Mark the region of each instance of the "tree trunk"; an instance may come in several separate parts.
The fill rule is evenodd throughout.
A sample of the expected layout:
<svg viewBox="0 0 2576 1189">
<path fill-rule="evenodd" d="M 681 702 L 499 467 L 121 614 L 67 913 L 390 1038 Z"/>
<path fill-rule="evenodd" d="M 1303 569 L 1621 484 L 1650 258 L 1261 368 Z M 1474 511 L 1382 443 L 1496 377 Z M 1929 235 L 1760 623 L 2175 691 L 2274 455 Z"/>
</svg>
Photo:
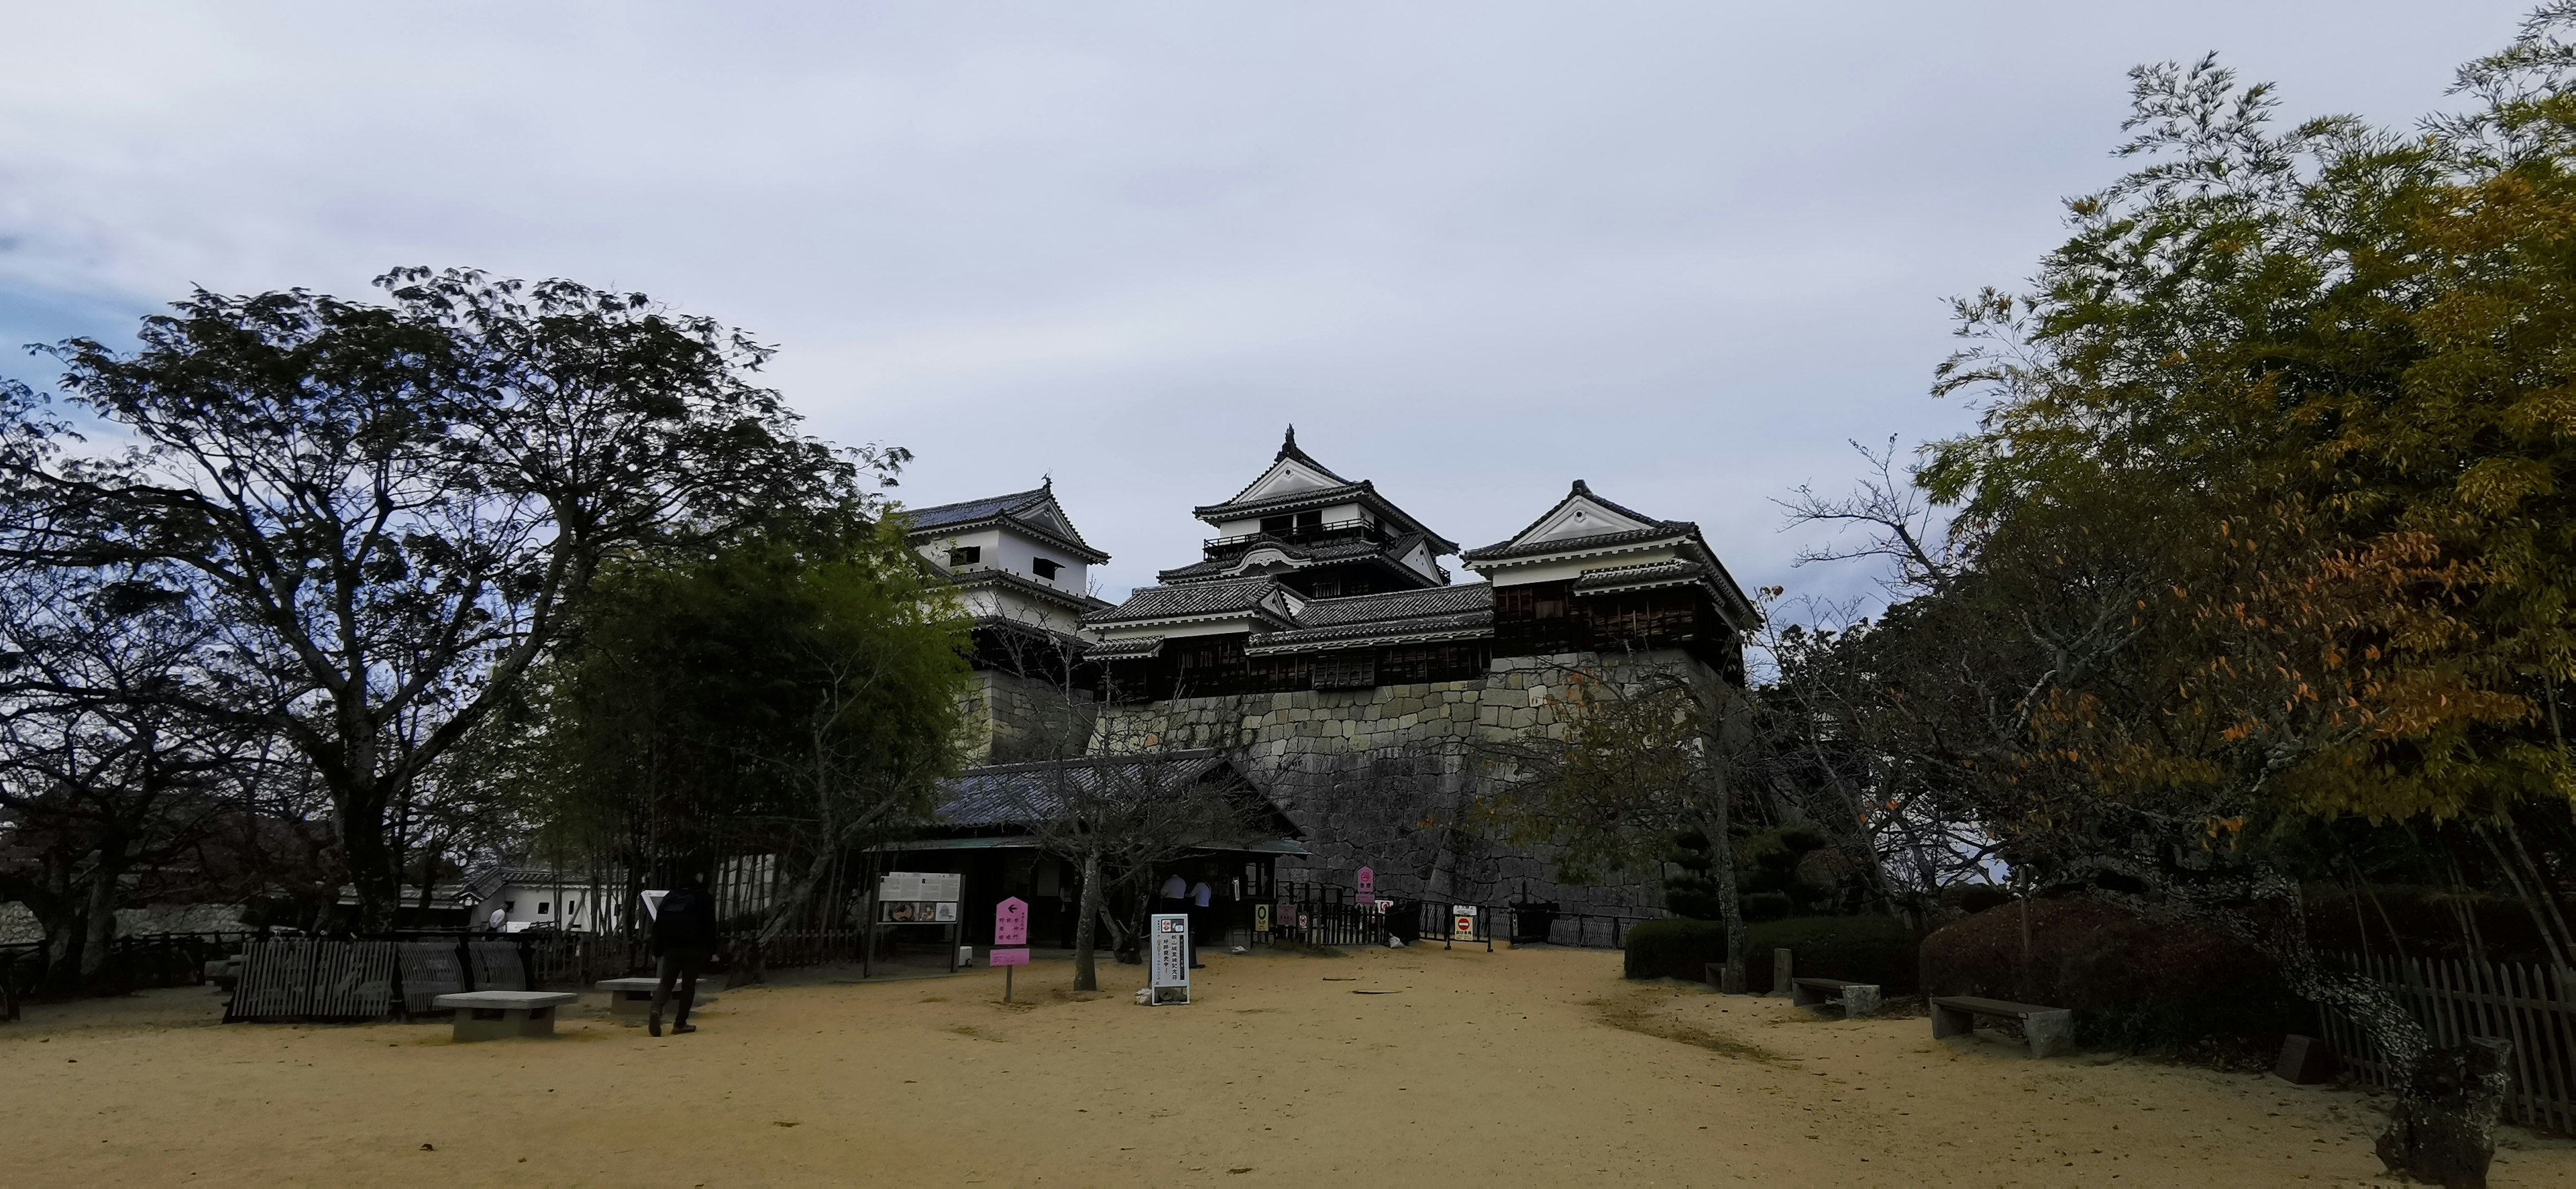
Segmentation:
<svg viewBox="0 0 2576 1189">
<path fill-rule="evenodd" d="M 392 930 L 399 901 L 399 857 L 386 840 L 381 804 L 371 812 L 364 806 L 344 805 L 337 813 L 340 839 L 357 902 L 354 928 L 361 933 L 382 933 Z"/>
<path fill-rule="evenodd" d="M 1746 947 L 1730 829 L 1731 825 L 1723 781 L 1719 778 L 1720 793 L 1704 814 L 1699 829 L 1711 841 L 1712 857 L 1711 872 L 1716 882 L 1722 923 L 1726 938 L 1725 959 L 1720 991 L 1729 994 L 1742 994 L 1747 992 Z"/>
<path fill-rule="evenodd" d="M 79 960 L 80 981 L 85 986 L 92 982 L 107 959 L 116 933 L 116 905 L 117 871 L 103 863 L 94 873 L 89 890 L 85 941 Z"/>
<path fill-rule="evenodd" d="M 2511 1042 L 2500 1038 L 2475 1038 L 2461 1046 L 2427 1051 L 2402 1078 L 2391 1128 L 2377 1140 L 2377 1152 L 2389 1172 L 2453 1189 L 2484 1189 L 2495 1146 L 2494 1133 L 2508 1085 L 2506 1068 Z"/>
<path fill-rule="evenodd" d="M 1097 927 L 1095 923 L 1103 907 L 1100 860 L 1096 852 L 1085 852 L 1080 863 L 1081 905 L 1074 942 L 1075 991 L 1098 991 L 1095 947 Z"/>
<path fill-rule="evenodd" d="M 2277 955 L 2292 990 L 2308 1000 L 2337 1011 L 2357 1026 L 2388 1064 L 2397 1101 L 2390 1128 L 2377 1139 L 2376 1150 L 2389 1172 L 2456 1189 L 2484 1187 L 2494 1148 L 2494 1133 L 2507 1089 L 2508 1040 L 2480 1038 L 2450 1048 L 2435 1048 L 2421 1025 L 2403 1003 L 2378 982 L 2357 975 L 2324 971 L 2304 954 Z"/>
</svg>

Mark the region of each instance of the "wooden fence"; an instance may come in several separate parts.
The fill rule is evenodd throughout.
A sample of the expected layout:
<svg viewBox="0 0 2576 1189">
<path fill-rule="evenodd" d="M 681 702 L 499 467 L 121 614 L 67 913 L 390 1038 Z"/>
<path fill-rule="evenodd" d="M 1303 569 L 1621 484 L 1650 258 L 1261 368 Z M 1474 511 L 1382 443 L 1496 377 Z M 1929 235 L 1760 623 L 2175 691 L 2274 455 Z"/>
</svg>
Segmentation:
<svg viewBox="0 0 2576 1189">
<path fill-rule="evenodd" d="M 2437 1046 L 2453 1046 L 2472 1038 L 2495 1037 L 2511 1041 L 2506 1117 L 2525 1126 L 2576 1134 L 2576 1006 L 2570 973 L 2520 964 L 2341 956 L 2328 961 L 2382 983 L 2406 1005 Z M 2346 1066 L 2360 1081 L 2385 1088 L 2393 1074 L 2382 1054 L 2349 1019 L 2330 1009 L 2319 1009 L 2323 1030 Z"/>
</svg>

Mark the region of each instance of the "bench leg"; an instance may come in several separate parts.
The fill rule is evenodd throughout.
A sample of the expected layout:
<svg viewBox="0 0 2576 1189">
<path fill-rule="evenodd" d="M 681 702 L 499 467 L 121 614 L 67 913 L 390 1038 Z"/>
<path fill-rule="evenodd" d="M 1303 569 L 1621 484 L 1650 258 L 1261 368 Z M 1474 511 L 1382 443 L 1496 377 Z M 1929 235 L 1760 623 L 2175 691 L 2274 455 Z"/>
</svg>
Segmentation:
<svg viewBox="0 0 2576 1189">
<path fill-rule="evenodd" d="M 1881 1003 L 1881 989 L 1874 985 L 1853 985 L 1844 987 L 1842 1001 L 1845 1019 L 1871 1017 L 1879 1013 Z"/>
<path fill-rule="evenodd" d="M 2024 1027 L 2033 1059 L 2042 1059 L 2072 1049 L 2072 1034 L 2071 1011 L 2054 1011 L 2034 1014 L 2025 1019 Z"/>
<path fill-rule="evenodd" d="M 1975 1017 L 1972 1013 L 1935 1004 L 1931 1010 L 1933 1036 L 1936 1040 L 1958 1035 L 1973 1034 Z"/>
<path fill-rule="evenodd" d="M 1794 1005 L 1813 1008 L 1823 1004 L 1826 998 L 1823 992 L 1805 985 L 1791 984 L 1791 993 Z"/>
<path fill-rule="evenodd" d="M 1773 956 L 1773 996 L 1794 995 L 1792 950 L 1785 948 L 1775 948 Z"/>
</svg>

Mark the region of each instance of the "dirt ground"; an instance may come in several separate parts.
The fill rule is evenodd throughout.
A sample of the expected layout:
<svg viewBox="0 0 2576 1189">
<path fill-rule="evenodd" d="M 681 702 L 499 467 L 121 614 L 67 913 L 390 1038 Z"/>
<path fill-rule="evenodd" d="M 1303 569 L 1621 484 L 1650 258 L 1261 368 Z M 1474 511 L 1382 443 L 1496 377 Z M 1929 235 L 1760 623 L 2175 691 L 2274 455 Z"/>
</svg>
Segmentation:
<svg viewBox="0 0 2576 1189">
<path fill-rule="evenodd" d="M 22 1186 L 142 1184 L 739 1186 L 772 1184 L 1331 1185 L 2237 1185 L 2382 1183 L 2368 1141 L 2380 1118 L 2367 1096 L 2129 1059 L 2077 1056 L 2034 1064 L 1992 1038 L 1931 1041 L 1925 1019 L 1817 1020 L 1783 1002 L 1620 981 L 1616 953 L 1540 949 L 1493 953 L 1416 948 L 1332 957 L 1210 955 L 1194 1005 L 1144 1009 L 1131 1001 L 1142 968 L 1104 965 L 1111 994 L 1075 999 L 1064 962 L 1023 969 L 1015 1005 L 1000 1004 L 1000 972 L 862 985 L 830 978 L 724 992 L 695 1035 L 650 1039 L 589 1003 L 566 1014 L 559 1038 L 451 1045 L 446 1024 L 347 1026 L 219 1025 L 208 989 L 33 1009 L 24 1023 L 0 1026 L 0 1182 Z M 2512 1130 L 2495 1168 L 2498 1185 L 2576 1185 L 2576 1143 Z"/>
</svg>

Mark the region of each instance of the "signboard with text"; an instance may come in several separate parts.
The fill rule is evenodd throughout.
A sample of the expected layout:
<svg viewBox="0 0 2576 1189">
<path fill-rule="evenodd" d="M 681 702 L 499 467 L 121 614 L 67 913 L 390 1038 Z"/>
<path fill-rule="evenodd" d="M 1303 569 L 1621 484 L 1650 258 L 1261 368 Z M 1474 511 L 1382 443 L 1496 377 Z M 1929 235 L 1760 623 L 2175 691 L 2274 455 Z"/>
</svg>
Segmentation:
<svg viewBox="0 0 2576 1189">
<path fill-rule="evenodd" d="M 1180 992 L 1179 999 L 1186 1001 L 1190 983 L 1188 919 L 1187 914 L 1153 914 L 1150 923 L 1151 944 L 1151 984 L 1156 1002 L 1164 1000 L 1164 990 L 1174 989 Z"/>
<path fill-rule="evenodd" d="M 1030 952 L 1027 948 L 1028 906 L 1025 901 L 1015 897 L 1008 897 L 996 905 L 993 947 L 989 952 L 989 965 L 1001 967 L 1023 965 L 1029 962 Z"/>
<path fill-rule="evenodd" d="M 1453 940 L 1475 940 L 1480 907 L 1473 905 L 1452 905 Z"/>
<path fill-rule="evenodd" d="M 1358 869 L 1356 879 L 1356 899 L 1364 904 L 1375 899 L 1375 881 L 1373 867 L 1363 866 Z"/>
<path fill-rule="evenodd" d="M 881 878 L 878 890 L 878 920 L 883 923 L 926 924 L 955 924 L 958 920 L 958 906 L 962 885 L 962 875 L 955 873 L 890 872 Z"/>
</svg>

